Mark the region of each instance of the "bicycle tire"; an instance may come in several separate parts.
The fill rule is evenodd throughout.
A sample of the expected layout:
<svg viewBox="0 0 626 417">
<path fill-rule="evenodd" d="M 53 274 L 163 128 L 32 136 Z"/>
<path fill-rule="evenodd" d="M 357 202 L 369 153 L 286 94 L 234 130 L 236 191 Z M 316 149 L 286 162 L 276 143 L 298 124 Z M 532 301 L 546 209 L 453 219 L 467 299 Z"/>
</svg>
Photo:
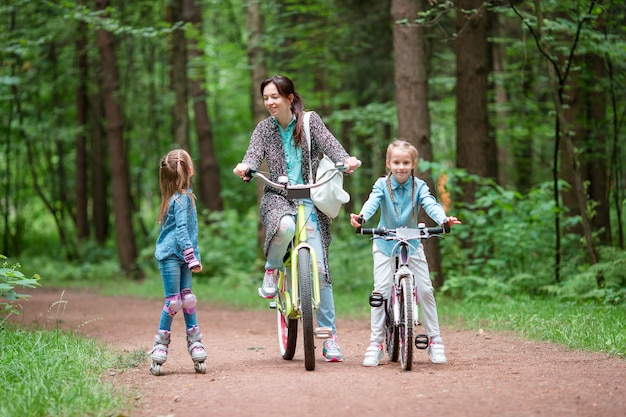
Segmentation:
<svg viewBox="0 0 626 417">
<path fill-rule="evenodd" d="M 300 307 L 302 326 L 305 368 L 310 371 L 314 370 L 315 366 L 315 347 L 313 321 L 312 288 L 311 258 L 309 248 L 303 247 L 298 250 L 298 270 Z"/>
<path fill-rule="evenodd" d="M 394 321 L 393 305 L 394 303 L 393 299 L 395 291 L 395 287 L 393 287 L 389 302 L 387 304 L 385 327 L 385 336 L 388 358 L 393 362 L 397 362 L 399 355 L 399 332 L 397 326 L 395 326 Z"/>
<path fill-rule="evenodd" d="M 298 323 L 298 319 L 289 318 L 287 314 L 283 297 L 290 295 L 283 292 L 279 292 L 277 301 L 280 305 L 277 308 L 277 315 L 278 337 L 279 347 L 281 355 L 285 360 L 290 360 L 294 358 L 297 343 Z"/>
<path fill-rule="evenodd" d="M 413 345 L 413 316 L 412 312 L 413 302 L 413 289 L 411 277 L 407 276 L 400 279 L 401 294 L 400 295 L 400 314 L 401 316 L 399 340 L 400 338 L 400 359 L 402 370 L 410 371 L 412 367 Z"/>
</svg>

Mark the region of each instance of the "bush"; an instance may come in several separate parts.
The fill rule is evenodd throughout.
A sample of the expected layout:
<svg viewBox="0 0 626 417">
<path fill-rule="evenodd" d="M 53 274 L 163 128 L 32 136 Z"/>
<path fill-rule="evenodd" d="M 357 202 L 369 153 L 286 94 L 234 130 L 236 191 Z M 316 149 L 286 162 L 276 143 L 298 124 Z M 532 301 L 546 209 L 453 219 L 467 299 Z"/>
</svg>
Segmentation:
<svg viewBox="0 0 626 417">
<path fill-rule="evenodd" d="M 24 299 L 29 297 L 29 295 L 15 292 L 15 287 L 24 287 L 33 288 L 39 285 L 39 275 L 35 275 L 31 278 L 26 278 L 24 274 L 17 269 L 22 267 L 20 264 L 9 265 L 4 255 L 0 255 L 0 259 L 4 259 L 5 261 L 0 269 L 0 296 L 8 301 L 0 302 L 0 309 L 4 315 L 13 314 L 19 314 L 19 311 L 13 303 L 18 300 Z"/>
</svg>

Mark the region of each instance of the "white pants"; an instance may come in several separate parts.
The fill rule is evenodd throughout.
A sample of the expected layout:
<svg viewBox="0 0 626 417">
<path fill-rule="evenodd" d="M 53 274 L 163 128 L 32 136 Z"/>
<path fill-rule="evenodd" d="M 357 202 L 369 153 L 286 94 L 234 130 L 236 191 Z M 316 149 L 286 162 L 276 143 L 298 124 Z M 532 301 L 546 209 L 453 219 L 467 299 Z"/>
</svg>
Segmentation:
<svg viewBox="0 0 626 417">
<path fill-rule="evenodd" d="M 420 320 L 424 325 L 427 336 L 431 339 L 440 337 L 437 309 L 427 262 L 422 244 L 410 257 L 409 266 L 415 277 L 420 313 Z M 374 241 L 373 248 L 373 261 L 374 291 L 382 294 L 383 298 L 389 300 L 395 267 L 395 258 L 384 255 Z M 380 307 L 371 307 L 371 335 L 370 342 L 378 344 L 382 343 L 384 339 L 385 310 L 384 305 Z"/>
</svg>

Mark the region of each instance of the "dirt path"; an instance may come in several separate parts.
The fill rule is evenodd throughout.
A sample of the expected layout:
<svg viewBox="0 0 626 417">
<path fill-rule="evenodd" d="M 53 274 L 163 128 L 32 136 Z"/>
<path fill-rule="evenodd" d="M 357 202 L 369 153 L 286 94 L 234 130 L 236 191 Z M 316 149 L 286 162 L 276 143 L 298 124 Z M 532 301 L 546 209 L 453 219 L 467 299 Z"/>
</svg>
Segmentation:
<svg viewBox="0 0 626 417">
<path fill-rule="evenodd" d="M 209 356 L 206 375 L 196 375 L 186 349 L 182 316 L 174 318 L 173 339 L 164 377 L 153 377 L 148 370 L 148 358 L 144 366 L 106 376 L 116 384 L 124 384 L 137 390 L 138 396 L 130 417 L 185 416 L 273 417 L 282 412 L 299 416 L 366 416 L 389 417 L 425 415 L 476 417 L 491 416 L 583 416 L 614 417 L 626 415 L 626 361 L 601 354 L 574 352 L 551 344 L 522 340 L 498 333 L 477 334 L 473 331 L 443 331 L 448 365 L 433 365 L 424 350 L 416 353 L 412 372 L 402 372 L 397 363 L 386 363 L 376 368 L 363 368 L 361 363 L 369 335 L 369 323 L 361 321 L 338 320 L 341 347 L 345 358 L 344 363 L 325 363 L 321 356 L 321 343 L 317 349 L 320 353 L 313 373 L 304 369 L 302 352 L 299 348 L 293 361 L 285 361 L 279 356 L 276 338 L 274 312 L 227 312 L 199 303 L 198 316 Z M 62 327 L 79 331 L 122 351 L 148 350 L 152 342 L 162 304 L 158 301 L 102 297 L 81 291 L 36 290 L 18 319 L 20 323 L 52 327 L 58 319 Z M 64 311 L 48 308 L 62 297 L 66 302 Z"/>
</svg>

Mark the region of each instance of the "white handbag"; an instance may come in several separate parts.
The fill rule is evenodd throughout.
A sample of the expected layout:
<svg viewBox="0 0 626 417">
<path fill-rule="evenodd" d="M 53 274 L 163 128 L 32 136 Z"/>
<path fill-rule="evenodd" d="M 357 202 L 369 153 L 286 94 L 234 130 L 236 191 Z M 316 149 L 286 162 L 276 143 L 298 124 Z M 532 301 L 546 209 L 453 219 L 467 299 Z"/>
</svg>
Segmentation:
<svg viewBox="0 0 626 417">
<path fill-rule="evenodd" d="M 319 187 L 311 188 L 311 197 L 316 207 L 325 214 L 332 219 L 337 218 L 342 205 L 350 201 L 350 195 L 343 188 L 343 175 L 335 175 L 330 181 Z M 317 170 L 316 179 L 318 182 L 333 174 L 335 167 L 335 163 L 325 154 L 319 162 Z M 303 120 L 306 137 L 308 143 L 309 155 L 312 159 L 311 153 L 310 116 L 310 112 L 305 112 Z M 313 180 L 312 171 L 312 165 L 310 161 L 309 168 L 309 181 L 311 184 Z"/>
</svg>

